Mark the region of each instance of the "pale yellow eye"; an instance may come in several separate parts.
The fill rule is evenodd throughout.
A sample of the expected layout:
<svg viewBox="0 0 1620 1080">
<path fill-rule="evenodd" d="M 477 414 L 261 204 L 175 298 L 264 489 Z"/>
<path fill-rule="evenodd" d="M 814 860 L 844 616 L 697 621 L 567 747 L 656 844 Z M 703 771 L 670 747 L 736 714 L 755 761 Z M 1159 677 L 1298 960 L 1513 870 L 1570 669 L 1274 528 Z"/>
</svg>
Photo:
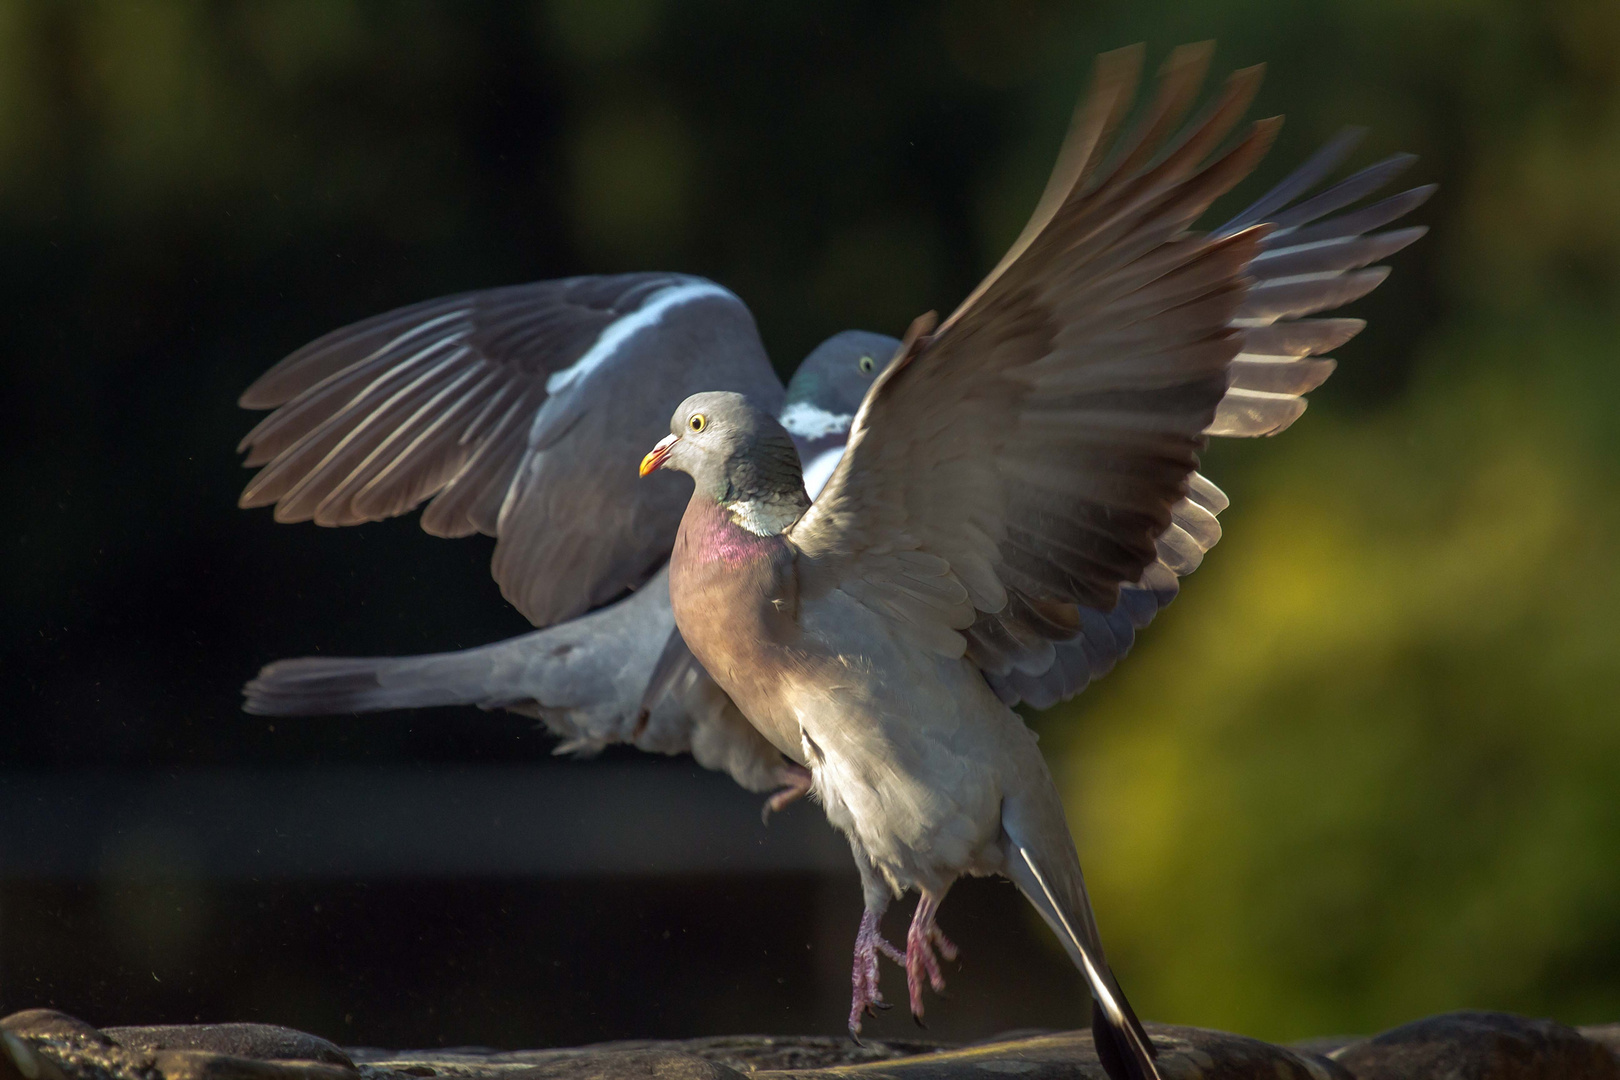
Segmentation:
<svg viewBox="0 0 1620 1080">
<path fill-rule="evenodd" d="M 702 432 L 706 426 L 706 418 L 701 414 L 694 414 L 689 418 L 688 425 L 690 430 L 694 433 Z"/>
<path fill-rule="evenodd" d="M 875 362 L 872 356 L 862 356 L 859 361 L 859 368 L 864 373 L 871 373 L 875 366 Z"/>
</svg>

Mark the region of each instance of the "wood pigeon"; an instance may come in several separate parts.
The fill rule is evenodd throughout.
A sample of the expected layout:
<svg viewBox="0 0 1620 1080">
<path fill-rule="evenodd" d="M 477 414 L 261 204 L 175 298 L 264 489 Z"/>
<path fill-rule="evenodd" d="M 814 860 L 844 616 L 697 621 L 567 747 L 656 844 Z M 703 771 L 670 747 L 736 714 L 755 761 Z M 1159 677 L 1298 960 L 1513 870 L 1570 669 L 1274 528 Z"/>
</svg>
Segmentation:
<svg viewBox="0 0 1620 1080">
<path fill-rule="evenodd" d="M 663 754 L 690 753 L 706 767 L 725 770 L 750 791 L 783 790 L 767 807 L 777 808 L 805 790 L 809 776 L 763 740 L 699 668 L 670 672 L 650 697 L 648 682 L 674 631 L 665 566 L 684 504 L 679 482 L 641 486 L 619 463 L 663 429 L 671 406 L 695 390 L 723 385 L 779 413 L 806 453 L 806 466 L 828 472 L 863 394 L 900 342 L 884 335 L 850 330 L 824 341 L 804 360 L 784 394 L 744 303 L 714 281 L 678 274 L 644 273 L 548 281 L 447 297 L 396 310 L 329 333 L 281 361 L 242 394 L 243 407 L 276 409 L 241 441 L 249 466 L 263 466 L 240 498 L 244 508 L 274 504 L 276 520 L 348 525 L 403 514 L 431 498 L 421 523 L 433 535 L 491 534 L 497 538 L 492 571 L 508 599 L 543 630 L 481 647 L 427 656 L 293 659 L 268 664 L 244 689 L 248 713 L 307 715 L 455 704 L 507 709 L 539 718 L 560 738 L 559 752 L 593 752 L 618 741 Z"/>
<path fill-rule="evenodd" d="M 1103 55 L 1032 217 L 1005 257 L 943 323 L 919 317 L 861 404 L 841 457 L 812 504 L 792 437 L 768 408 L 738 392 L 708 391 L 685 399 L 640 467 L 641 476 L 677 469 L 695 480 L 668 568 L 674 617 L 686 648 L 774 748 L 812 774 L 812 793 L 850 842 L 867 902 L 855 944 L 850 1032 L 879 1004 L 878 954 L 904 964 L 912 1014 L 921 1017 L 923 985 L 944 989 L 938 957 L 956 955 L 934 919 L 949 886 L 963 874 L 1010 877 L 1050 925 L 1089 984 L 1099 1057 L 1113 1078 L 1158 1078 L 1154 1049 L 1107 965 L 1059 793 L 1030 732 L 1008 701 L 1060 698 L 1123 650 L 1090 653 L 1092 643 L 1145 622 L 1216 541 L 1225 497 L 1196 471 L 1208 435 L 1274 435 L 1297 418 L 1333 363 L 1318 357 L 1361 329 L 1359 320 L 1305 318 L 1365 295 L 1388 274 L 1368 266 L 1416 240 L 1421 228 L 1372 233 L 1428 197 L 1425 188 L 1331 217 L 1381 186 L 1411 161 L 1393 157 L 1297 204 L 1343 157 L 1354 137 L 1341 137 L 1235 219 L 1209 232 L 1192 231 L 1196 220 L 1258 164 L 1279 124 L 1260 120 L 1221 150 L 1258 88 L 1260 69 L 1238 71 L 1194 122 L 1183 124 L 1210 64 L 1209 46 L 1179 48 L 1165 65 L 1156 97 L 1127 129 L 1143 55 L 1139 47 Z M 878 924 L 892 896 L 920 892 L 903 953 L 883 940 Z"/>
</svg>

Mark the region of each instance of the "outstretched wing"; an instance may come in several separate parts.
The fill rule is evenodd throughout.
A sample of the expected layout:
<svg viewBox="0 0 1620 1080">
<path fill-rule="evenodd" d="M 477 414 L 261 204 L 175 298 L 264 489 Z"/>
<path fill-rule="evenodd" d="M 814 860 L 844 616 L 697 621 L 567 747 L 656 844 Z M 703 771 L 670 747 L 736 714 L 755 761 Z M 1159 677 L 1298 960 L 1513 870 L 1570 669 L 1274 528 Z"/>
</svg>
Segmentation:
<svg viewBox="0 0 1620 1080">
<path fill-rule="evenodd" d="M 720 388 L 742 392 L 774 411 L 783 395 L 746 306 L 725 288 L 701 278 L 664 272 L 564 279 L 463 294 L 406 307 L 327 334 L 284 359 L 253 384 L 240 399 L 243 407 L 276 409 L 241 441 L 249 466 L 263 466 L 240 497 L 244 508 L 274 504 L 276 520 L 346 526 L 405 513 L 431 498 L 421 523 L 432 534 L 451 537 L 480 532 L 498 538 L 491 569 L 505 596 L 537 626 L 576 616 L 646 579 L 667 558 L 686 498 L 679 483 L 640 483 L 625 462 L 665 430 L 671 410 L 690 393 Z"/>
<path fill-rule="evenodd" d="M 788 535 L 800 549 L 801 590 L 840 590 L 895 621 L 918 642 L 950 656 L 965 653 L 988 672 L 1047 671 L 1055 661 L 1053 642 L 1073 641 L 1086 623 L 1080 609 L 1113 613 L 1126 582 L 1162 592 L 1191 557 L 1181 546 L 1214 541 L 1214 515 L 1192 478 L 1207 432 L 1224 422 L 1248 428 L 1280 424 L 1273 406 L 1228 422 L 1220 410 L 1250 322 L 1283 305 L 1281 291 L 1261 313 L 1249 315 L 1251 269 L 1271 230 L 1265 223 L 1204 236 L 1187 230 L 1208 205 L 1250 171 L 1268 146 L 1277 122 L 1256 123 L 1230 150 L 1210 158 L 1240 118 L 1259 82 L 1257 68 L 1237 73 L 1202 117 L 1176 136 L 1208 64 L 1208 47 L 1179 49 L 1166 66 L 1159 93 L 1133 136 L 1112 143 L 1137 83 L 1140 49 L 1104 55 L 1089 99 L 1078 112 L 1048 191 L 1010 254 L 934 334 L 922 320 L 863 403 L 844 458 L 818 501 Z"/>
<path fill-rule="evenodd" d="M 1413 164 L 1413 155 L 1397 154 L 1356 173 L 1309 198 L 1303 198 L 1339 166 L 1360 141 L 1363 131 L 1350 129 L 1335 138 L 1271 190 L 1212 234 L 1225 237 L 1262 221 L 1272 226 L 1248 272 L 1254 283 L 1234 325 L 1244 331 L 1243 351 L 1231 362 L 1229 387 L 1206 434 L 1241 437 L 1277 434 L 1305 411 L 1304 394 L 1320 385 L 1334 370 L 1336 362 L 1321 355 L 1355 336 L 1366 324 L 1357 318 L 1311 318 L 1360 298 L 1384 280 L 1388 268 L 1369 266 L 1413 243 L 1427 231 L 1422 226 L 1379 231 L 1420 205 L 1434 193 L 1434 184 L 1417 187 L 1353 210 L 1346 209 L 1378 192 Z M 1196 472 L 1190 479 L 1186 501 L 1172 508 L 1171 537 L 1159 536 L 1159 559 L 1140 583 L 1122 584 L 1119 603 L 1112 611 L 1078 608 L 1079 630 L 1071 640 L 1054 642 L 1051 665 L 1034 671 L 1045 657 L 1039 649 L 985 674 L 1004 702 L 1045 708 L 1078 694 L 1093 680 L 1107 674 L 1130 649 L 1136 633 L 1178 594 L 1180 577 L 1194 571 L 1222 533 L 1214 518 L 1229 505 L 1224 493 Z"/>
</svg>

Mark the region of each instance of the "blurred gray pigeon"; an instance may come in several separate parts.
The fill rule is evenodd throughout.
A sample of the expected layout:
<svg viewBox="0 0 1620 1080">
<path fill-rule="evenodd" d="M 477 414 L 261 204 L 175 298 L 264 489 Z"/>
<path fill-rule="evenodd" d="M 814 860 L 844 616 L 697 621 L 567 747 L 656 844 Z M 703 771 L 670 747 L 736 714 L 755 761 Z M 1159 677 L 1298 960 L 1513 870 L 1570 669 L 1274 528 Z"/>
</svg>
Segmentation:
<svg viewBox="0 0 1620 1080">
<path fill-rule="evenodd" d="M 669 565 L 675 621 L 689 650 L 776 750 L 807 769 L 830 821 L 848 837 L 867 901 L 855 944 L 850 1031 L 878 1004 L 878 954 L 904 963 L 912 1012 L 920 1018 L 924 983 L 943 989 L 939 956 L 955 957 L 934 916 L 956 877 L 995 874 L 1011 878 L 1054 930 L 1089 984 L 1099 1058 L 1113 1078 L 1156 1078 L 1155 1051 L 1106 962 L 1060 797 L 1031 733 L 1006 700 L 1065 689 L 1053 676 L 1102 619 L 1156 607 L 1219 537 L 1215 516 L 1226 500 L 1195 472 L 1207 436 L 1275 434 L 1297 418 L 1332 364 L 1315 356 L 1359 331 L 1358 321 L 1302 318 L 1365 295 L 1387 272 L 1364 267 L 1415 240 L 1421 229 L 1368 234 L 1427 197 L 1424 189 L 1321 221 L 1385 183 L 1409 158 L 1390 159 L 1290 208 L 1339 160 L 1351 140 L 1343 137 L 1226 226 L 1200 234 L 1191 225 L 1258 164 L 1279 124 L 1262 120 L 1218 154 L 1258 88 L 1260 69 L 1237 72 L 1198 120 L 1182 128 L 1209 65 L 1209 45 L 1179 48 L 1164 65 L 1158 94 L 1129 135 L 1118 134 L 1136 95 L 1141 49 L 1103 55 L 1033 216 L 1006 256 L 942 325 L 922 316 L 861 404 L 842 458 L 812 505 L 792 438 L 769 412 L 739 393 L 705 392 L 686 399 L 640 467 L 643 477 L 664 467 L 689 473 L 695 482 Z M 921 894 L 902 954 L 881 937 L 879 921 L 891 898 L 914 888 Z"/>
<path fill-rule="evenodd" d="M 492 570 L 508 599 L 543 630 L 486 646 L 430 656 L 292 659 L 269 664 L 245 688 L 247 712 L 272 715 L 307 715 L 455 704 L 503 708 L 539 718 L 560 738 L 559 752 L 593 752 L 619 741 L 662 754 L 690 753 L 706 767 L 725 770 L 751 791 L 785 788 L 772 807 L 802 792 L 808 777 L 760 737 L 702 671 L 666 663 L 658 695 L 646 688 L 675 631 L 664 569 L 684 501 L 679 484 L 640 485 L 615 463 L 662 431 L 671 407 L 694 390 L 722 385 L 780 413 L 804 449 L 808 468 L 841 442 L 861 398 L 899 340 L 850 330 L 823 342 L 801 365 L 785 395 L 743 302 L 714 282 L 684 275 L 645 273 L 549 281 L 448 297 L 396 310 L 327 334 L 276 365 L 243 393 L 243 407 L 276 409 L 241 441 L 249 465 L 263 465 L 240 498 L 244 508 L 275 503 L 276 520 L 345 525 L 395 516 L 431 498 L 421 523 L 432 534 L 455 537 L 477 531 L 498 537 Z"/>
</svg>

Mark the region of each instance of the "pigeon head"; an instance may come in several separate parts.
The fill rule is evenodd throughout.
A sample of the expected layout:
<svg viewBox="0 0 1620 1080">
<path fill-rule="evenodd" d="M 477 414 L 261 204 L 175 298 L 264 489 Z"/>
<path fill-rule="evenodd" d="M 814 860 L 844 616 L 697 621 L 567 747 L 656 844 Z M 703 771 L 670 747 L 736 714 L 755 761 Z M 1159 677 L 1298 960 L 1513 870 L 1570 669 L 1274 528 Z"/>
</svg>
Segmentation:
<svg viewBox="0 0 1620 1080">
<path fill-rule="evenodd" d="M 727 391 L 693 394 L 681 404 L 672 417 L 670 432 L 641 460 L 640 473 L 643 477 L 660 468 L 671 468 L 693 476 L 697 495 L 707 496 L 730 511 L 733 522 L 759 535 L 774 535 L 788 528 L 809 506 L 797 450 L 786 430 L 774 417 L 752 405 L 745 396 Z"/>
<path fill-rule="evenodd" d="M 868 388 L 897 352 L 901 344 L 898 339 L 866 331 L 850 330 L 838 334 L 821 343 L 802 363 L 789 382 L 781 419 L 788 431 L 808 444 L 831 435 L 843 436 L 848 430 Z"/>
</svg>

